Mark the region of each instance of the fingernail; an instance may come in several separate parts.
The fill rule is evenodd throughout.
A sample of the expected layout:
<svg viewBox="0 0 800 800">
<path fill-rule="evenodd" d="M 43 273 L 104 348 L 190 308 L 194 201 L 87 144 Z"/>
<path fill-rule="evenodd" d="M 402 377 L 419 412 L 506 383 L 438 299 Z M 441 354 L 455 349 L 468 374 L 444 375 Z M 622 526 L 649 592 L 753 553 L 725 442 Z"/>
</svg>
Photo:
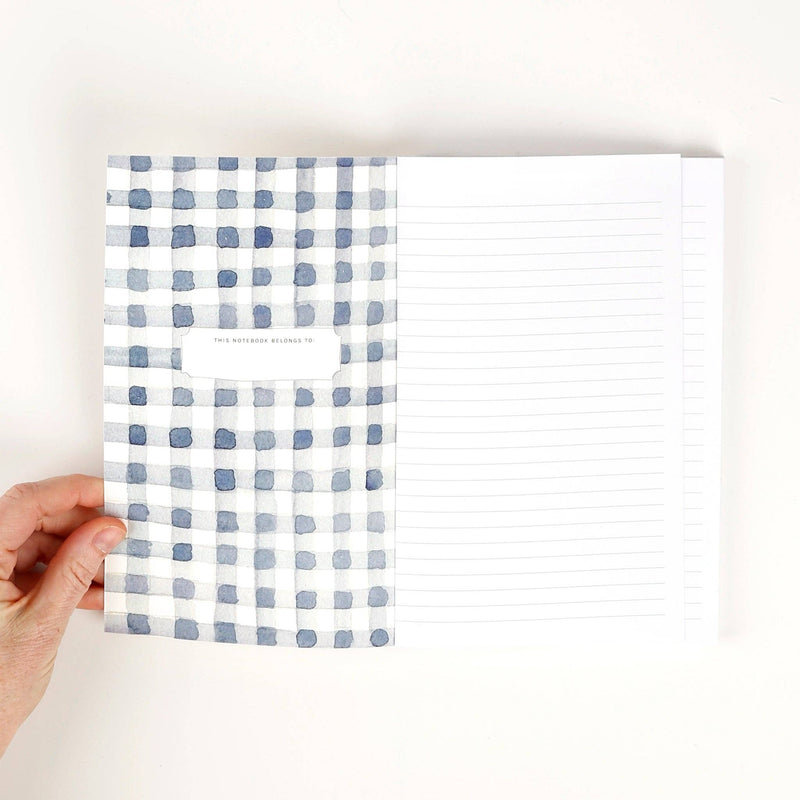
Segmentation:
<svg viewBox="0 0 800 800">
<path fill-rule="evenodd" d="M 110 553 L 124 537 L 126 532 L 118 526 L 110 526 L 97 533 L 93 540 L 94 546 L 104 553 Z"/>
</svg>

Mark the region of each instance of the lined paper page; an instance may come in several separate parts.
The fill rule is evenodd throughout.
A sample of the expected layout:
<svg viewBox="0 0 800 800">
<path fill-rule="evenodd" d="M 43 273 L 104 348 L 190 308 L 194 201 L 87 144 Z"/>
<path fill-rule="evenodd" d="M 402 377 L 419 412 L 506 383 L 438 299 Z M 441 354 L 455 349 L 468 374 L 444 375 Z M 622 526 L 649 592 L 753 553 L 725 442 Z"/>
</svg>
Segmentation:
<svg viewBox="0 0 800 800">
<path fill-rule="evenodd" d="M 682 436 L 681 175 L 678 155 L 562 158 L 398 158 L 398 375 L 396 628 L 397 644 L 511 644 L 559 639 L 684 636 L 682 522 Z"/>
<path fill-rule="evenodd" d="M 686 638 L 693 640 L 713 640 L 717 637 L 719 583 L 718 574 L 719 529 L 722 293 L 723 231 L 723 159 L 682 159 L 683 189 L 684 395 L 684 456 L 685 594 Z"/>
</svg>

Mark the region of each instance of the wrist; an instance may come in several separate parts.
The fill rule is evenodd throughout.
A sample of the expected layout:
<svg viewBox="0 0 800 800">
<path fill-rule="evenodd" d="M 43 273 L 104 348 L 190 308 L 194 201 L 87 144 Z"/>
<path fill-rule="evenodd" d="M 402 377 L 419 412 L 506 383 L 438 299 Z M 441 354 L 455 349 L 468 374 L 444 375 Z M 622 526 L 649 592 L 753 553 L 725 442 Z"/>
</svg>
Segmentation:
<svg viewBox="0 0 800 800">
<path fill-rule="evenodd" d="M 0 717 L 0 759 L 2 758 L 15 734 L 18 729 L 19 725 L 15 723 L 5 720 L 1 714 Z"/>
<path fill-rule="evenodd" d="M 0 707 L 0 758 L 3 756 L 19 728 L 27 716 L 22 710 L 23 705 L 20 701 L 18 688 L 13 681 L 13 676 L 9 675 L 7 670 L 3 675 L 1 671 L 6 666 L 0 658 Z"/>
</svg>

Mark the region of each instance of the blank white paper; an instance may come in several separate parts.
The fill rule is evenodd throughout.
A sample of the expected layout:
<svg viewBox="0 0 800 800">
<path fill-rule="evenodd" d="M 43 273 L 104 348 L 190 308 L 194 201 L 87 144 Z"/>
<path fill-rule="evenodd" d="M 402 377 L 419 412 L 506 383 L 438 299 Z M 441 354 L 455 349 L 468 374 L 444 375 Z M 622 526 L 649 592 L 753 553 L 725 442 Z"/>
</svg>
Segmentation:
<svg viewBox="0 0 800 800">
<path fill-rule="evenodd" d="M 398 158 L 398 395 L 396 569 L 396 637 L 398 645 L 526 643 L 556 639 L 684 637 L 684 570 L 683 531 L 683 323 L 681 253 L 681 169 L 678 155 L 558 158 Z"/>
</svg>

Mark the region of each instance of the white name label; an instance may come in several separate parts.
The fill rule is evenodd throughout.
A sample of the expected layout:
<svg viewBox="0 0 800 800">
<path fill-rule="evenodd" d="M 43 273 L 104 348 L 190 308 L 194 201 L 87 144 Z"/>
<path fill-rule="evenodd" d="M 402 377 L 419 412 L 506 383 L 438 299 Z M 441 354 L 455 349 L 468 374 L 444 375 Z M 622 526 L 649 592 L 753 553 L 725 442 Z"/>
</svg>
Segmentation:
<svg viewBox="0 0 800 800">
<path fill-rule="evenodd" d="M 340 338 L 333 328 L 282 328 L 249 330 L 229 329 L 192 328 L 184 334 L 182 342 L 182 370 L 192 377 L 244 381 L 307 380 L 330 380 L 340 368 Z"/>
</svg>

